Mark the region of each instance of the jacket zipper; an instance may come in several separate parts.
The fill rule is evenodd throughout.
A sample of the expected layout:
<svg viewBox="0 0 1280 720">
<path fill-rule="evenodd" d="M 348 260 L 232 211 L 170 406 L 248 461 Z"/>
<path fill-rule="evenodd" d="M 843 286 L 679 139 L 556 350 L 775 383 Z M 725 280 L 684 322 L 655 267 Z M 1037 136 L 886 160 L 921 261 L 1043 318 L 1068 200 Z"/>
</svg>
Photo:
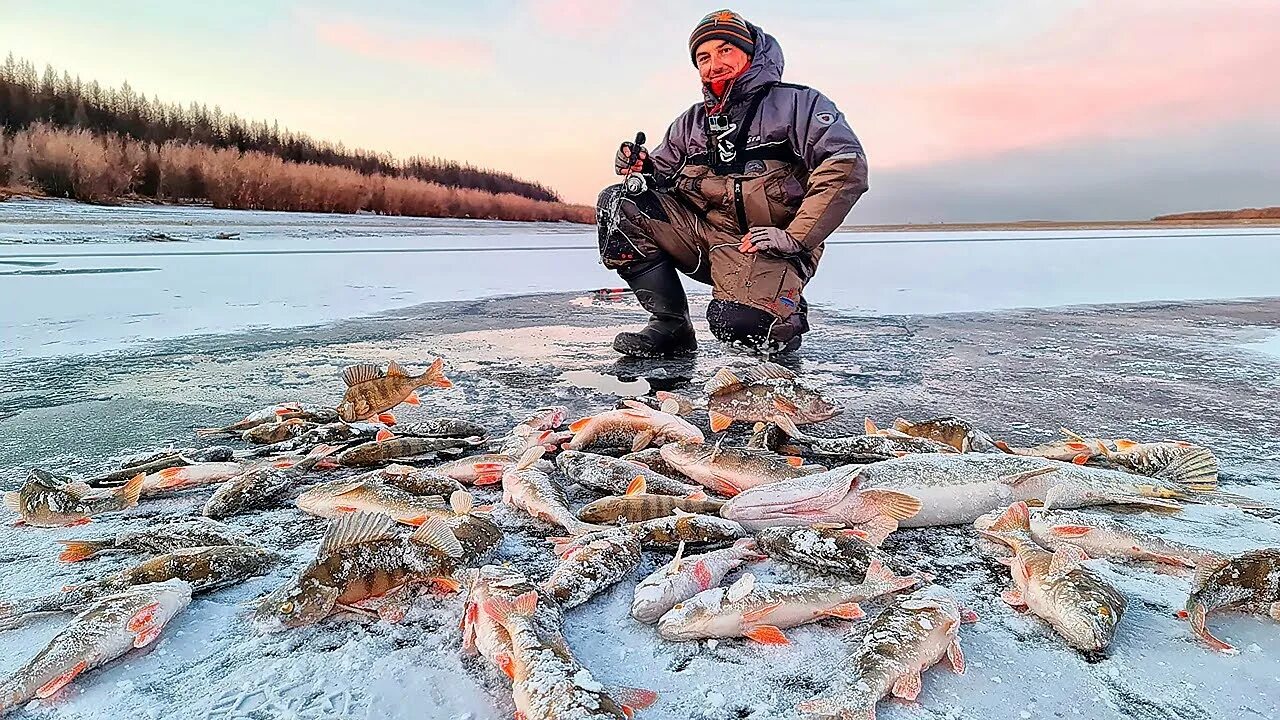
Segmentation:
<svg viewBox="0 0 1280 720">
<path fill-rule="evenodd" d="M 733 185 L 734 202 L 738 224 L 741 232 L 745 233 L 750 229 L 747 224 L 747 220 L 745 206 L 742 195 L 742 180 L 735 177 Z"/>
</svg>

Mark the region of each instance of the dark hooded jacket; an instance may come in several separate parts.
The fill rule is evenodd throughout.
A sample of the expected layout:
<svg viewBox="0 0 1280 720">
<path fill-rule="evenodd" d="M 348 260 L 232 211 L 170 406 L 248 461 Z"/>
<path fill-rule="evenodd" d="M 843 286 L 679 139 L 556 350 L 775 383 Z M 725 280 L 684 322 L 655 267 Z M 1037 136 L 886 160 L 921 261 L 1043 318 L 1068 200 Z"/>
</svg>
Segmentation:
<svg viewBox="0 0 1280 720">
<path fill-rule="evenodd" d="M 815 266 L 826 238 L 841 224 L 851 208 L 868 187 L 868 167 L 860 142 L 834 103 L 815 89 L 781 82 L 784 61 L 782 51 L 775 38 L 754 27 L 757 41 L 751 64 L 744 74 L 733 81 L 717 115 L 728 117 L 713 128 L 708 125 L 708 110 L 721 102 L 704 85 L 704 102 L 691 107 L 670 126 L 661 144 L 652 153 L 655 169 L 662 182 L 703 213 L 712 227 L 740 236 L 753 226 L 771 226 L 785 229 L 808 250 Z"/>
</svg>

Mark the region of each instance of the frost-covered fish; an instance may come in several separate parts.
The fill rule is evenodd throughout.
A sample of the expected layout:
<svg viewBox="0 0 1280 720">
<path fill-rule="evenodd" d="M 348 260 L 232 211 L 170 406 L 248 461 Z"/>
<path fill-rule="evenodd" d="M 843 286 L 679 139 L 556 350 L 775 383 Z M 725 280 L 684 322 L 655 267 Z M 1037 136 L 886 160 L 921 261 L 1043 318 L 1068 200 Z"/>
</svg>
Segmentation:
<svg viewBox="0 0 1280 720">
<path fill-rule="evenodd" d="M 1100 512 L 1089 512 L 1035 509 L 1030 512 L 1030 532 L 1035 542 L 1051 550 L 1069 544 L 1083 551 L 1090 557 L 1150 561 L 1183 568 L 1190 568 L 1204 562 L 1221 561 L 1225 557 L 1219 553 L 1165 538 L 1154 533 L 1138 530 L 1127 525 L 1118 517 Z M 999 512 L 984 515 L 975 521 L 975 528 L 981 531 L 989 528 L 999 517 Z"/>
<path fill-rule="evenodd" d="M 622 495 L 639 478 L 643 478 L 647 493 L 685 497 L 703 490 L 701 486 L 674 479 L 637 462 L 593 453 L 565 450 L 556 457 L 556 465 L 567 478 L 581 486 L 611 495 Z"/>
<path fill-rule="evenodd" d="M 669 563 L 661 567 L 637 584 L 631 608 L 631 616 L 638 621 L 649 624 L 657 622 L 659 618 L 678 603 L 686 601 L 699 593 L 719 585 L 725 576 L 745 563 L 764 559 L 764 555 L 759 554 L 752 539 L 743 538 L 730 547 L 698 555 L 683 557 L 683 544 L 678 548 L 675 558 Z"/>
<path fill-rule="evenodd" d="M 537 588 L 519 569 L 506 565 L 485 565 L 477 570 L 471 579 L 462 618 L 462 647 L 465 652 L 477 652 L 498 667 L 510 680 L 515 674 L 511 639 L 505 628 L 490 615 L 480 610 L 492 598 L 512 603 L 523 594 L 537 592 Z M 542 637 L 564 644 L 563 638 L 560 634 L 561 612 L 556 602 L 545 602 L 539 597 L 532 619 Z"/>
<path fill-rule="evenodd" d="M 873 466 L 845 466 L 824 472 L 753 488 L 733 497 L 721 510 L 721 516 L 737 521 L 752 530 L 775 526 L 805 526 L 817 523 L 849 526 L 863 531 L 872 544 L 878 545 L 903 522 L 913 517 L 920 511 L 921 501 L 911 494 L 894 489 L 866 489 L 859 478 L 865 469 Z"/>
<path fill-rule="evenodd" d="M 430 469 L 419 469 L 412 466 L 392 463 L 381 469 L 359 476 L 361 479 L 372 478 L 415 495 L 449 497 L 454 493 L 463 489 L 461 483 L 453 478 Z"/>
<path fill-rule="evenodd" d="M 1189 455 L 1195 455 L 1206 465 L 1205 476 L 1212 474 L 1212 479 L 1205 482 L 1217 482 L 1218 461 L 1211 451 L 1204 447 L 1181 441 L 1144 442 L 1140 443 L 1124 439 L 1097 441 L 1099 453 L 1092 456 L 1090 463 L 1113 467 L 1135 474 L 1152 477 L 1158 476 L 1170 466 Z"/>
<path fill-rule="evenodd" d="M 780 526 L 761 529 L 756 536 L 759 550 L 772 559 L 794 565 L 823 574 L 860 579 L 864 577 L 871 563 L 877 560 L 887 564 L 888 557 L 861 537 L 865 534 L 855 529 L 817 525 L 813 526 Z"/>
<path fill-rule="evenodd" d="M 438 518 L 429 518 L 410 536 L 404 537 L 396 533 L 392 519 L 386 515 L 358 512 L 339 517 L 330 523 L 314 561 L 294 578 L 262 598 L 254 615 L 255 625 L 264 632 L 315 624 L 337 610 L 359 611 L 358 604 L 378 597 L 383 601 L 377 612 L 380 618 L 393 622 L 401 620 L 411 604 L 416 584 L 436 582 L 448 586 L 454 585 L 450 577 L 460 564 L 471 559 L 454 533 Z"/>
<path fill-rule="evenodd" d="M 503 453 L 491 453 L 469 456 L 436 464 L 430 470 L 454 479 L 464 484 L 481 486 L 500 483 L 505 469 L 516 462 L 519 456 L 513 456 Z"/>
<path fill-rule="evenodd" d="M 132 588 L 119 594 L 103 597 L 79 614 L 33 658 L 0 683 L 0 716 L 22 706 L 34 698 L 49 698 L 85 672 L 119 658 L 135 648 L 142 648 L 155 641 L 169 622 L 191 602 L 191 587 L 180 581 L 172 580 Z"/>
<path fill-rule="evenodd" d="M 511 644 L 511 676 L 513 683 L 513 699 L 518 715 L 526 720 L 621 720 L 630 718 L 636 709 L 646 707 L 656 699 L 656 693 L 628 688 L 610 693 L 572 656 L 559 633 L 549 635 L 543 631 L 537 617 L 538 596 L 536 592 L 527 592 L 512 601 L 499 597 L 488 597 L 480 609 L 505 629 Z"/>
<path fill-rule="evenodd" d="M 343 422 L 335 422 L 321 425 L 305 432 L 298 436 L 275 443 L 260 446 L 252 450 L 251 454 L 258 457 L 290 452 L 304 452 L 322 444 L 342 444 L 363 440 L 372 440 L 381 432 L 386 431 L 386 426 L 380 423 L 368 422 L 347 423 Z"/>
<path fill-rule="evenodd" d="M 797 708 L 802 714 L 850 720 L 874 720 L 876 703 L 889 694 L 907 701 L 915 701 L 922 687 L 922 673 L 946 657 L 954 673 L 963 674 L 967 665 L 959 643 L 958 633 L 961 622 L 976 622 L 976 615 L 960 606 L 950 595 L 937 586 L 930 586 L 899 598 L 875 619 L 862 639 L 860 647 L 839 664 L 833 682 L 824 695 L 799 703 Z"/>
<path fill-rule="evenodd" d="M 645 493 L 645 483 L 642 477 L 635 481 L 626 494 L 618 496 L 608 496 L 592 502 L 579 511 L 577 515 L 581 521 L 599 524 L 620 524 L 640 522 L 670 516 L 677 509 L 693 514 L 717 514 L 725 501 L 712 499 L 702 492 L 685 497 Z"/>
<path fill-rule="evenodd" d="M 1041 500 L 1046 508 L 1064 509 L 1113 504 L 1133 504 L 1177 509 L 1177 502 L 1236 504 L 1242 507 L 1264 507 L 1259 501 L 1216 491 L 1216 462 L 1208 466 L 1203 455 L 1189 452 L 1152 479 L 1124 472 L 1038 458 L 1007 454 L 972 453 L 913 455 L 866 465 L 859 475 L 859 486 L 868 489 L 892 489 L 919 497 L 923 507 L 918 514 L 901 524 L 905 527 L 969 524 L 984 514 L 1019 501 Z"/>
<path fill-rule="evenodd" d="M 291 466 L 281 463 L 254 467 L 220 485 L 209 498 L 203 508 L 202 514 L 207 517 L 219 519 L 247 512 L 275 507 L 284 495 L 300 483 L 303 476 L 335 450 L 332 446 L 316 446 L 303 460 Z"/>
<path fill-rule="evenodd" d="M 945 416 L 917 422 L 912 422 L 898 417 L 893 424 L 894 431 L 911 437 L 925 439 L 943 443 L 960 452 L 998 453 L 1003 451 L 992 437 L 969 421 L 953 416 Z"/>
<path fill-rule="evenodd" d="M 290 419 L 258 425 L 241 433 L 241 438 L 247 442 L 262 445 L 279 443 L 286 440 L 299 437 L 304 434 L 319 427 L 317 424 L 307 422 L 299 418 Z"/>
<path fill-rule="evenodd" d="M 399 488 L 378 480 L 366 477 L 361 479 L 338 480 L 315 485 L 303 492 L 296 500 L 297 506 L 305 512 L 319 517 L 332 518 L 355 512 L 383 513 L 402 525 L 420 526 L 428 517 L 436 516 L 446 520 L 450 515 L 466 515 L 472 510 L 472 496 L 464 490 L 459 490 L 450 498 L 450 507 L 446 508 L 443 499 L 435 495 L 421 496 L 411 494 Z"/>
<path fill-rule="evenodd" d="M 488 433 L 486 428 L 476 423 L 463 419 L 457 418 L 443 417 L 407 423 L 399 423 L 394 426 L 396 435 L 426 438 L 454 438 L 487 437 Z"/>
<path fill-rule="evenodd" d="M 189 520 L 174 522 L 135 531 L 125 531 L 108 538 L 69 540 L 58 541 L 64 548 L 58 559 L 63 562 L 78 562 L 103 552 L 122 551 L 163 554 L 186 548 L 226 545 L 252 545 L 247 536 L 209 518 L 198 517 Z"/>
<path fill-rule="evenodd" d="M 425 372 L 417 376 L 409 375 L 397 362 L 391 362 L 385 372 L 378 365 L 362 364 L 348 367 L 343 370 L 342 377 L 347 387 L 342 401 L 337 409 L 340 418 L 347 422 L 365 420 L 386 412 L 405 402 L 414 405 L 421 404 L 414 392 L 421 387 L 448 388 L 453 386 L 443 372 L 443 358 L 437 358 Z"/>
<path fill-rule="evenodd" d="M 452 437 L 420 437 L 394 435 L 357 445 L 343 451 L 336 456 L 336 461 L 341 465 L 348 467 L 366 467 L 449 450 L 472 448 L 484 443 L 484 439 L 479 436 L 462 438 Z"/>
<path fill-rule="evenodd" d="M 600 533 L 592 540 L 576 547 L 560 560 L 549 576 L 539 587 L 542 593 L 556 601 L 562 609 L 569 609 L 582 604 L 603 590 L 631 574 L 639 564 L 641 557 L 641 547 L 639 541 L 630 533 L 620 530 L 610 533 Z"/>
<path fill-rule="evenodd" d="M 1051 553 L 1041 548 L 1031 536 L 1029 514 L 1026 502 L 1012 504 L 988 529 L 979 531 L 983 537 L 1005 544 L 1015 552 L 1009 569 L 1016 588 L 1002 592 L 1001 599 L 1013 607 L 1026 607 L 1050 624 L 1072 647 L 1082 651 L 1102 651 L 1109 646 L 1127 605 L 1124 595 L 1104 579 L 1079 564 L 1088 557 L 1074 545 L 1064 545 Z"/>
<path fill-rule="evenodd" d="M 79 585 L 69 586 L 58 592 L 36 597 L 0 602 L 0 628 L 16 627 L 24 616 L 39 613 L 79 610 L 102 597 L 121 592 L 135 586 L 175 579 L 190 583 L 193 593 L 201 593 L 237 584 L 250 577 L 264 573 L 273 561 L 273 554 L 257 547 L 238 545 L 186 548 L 149 559 L 124 570 Z"/>
<path fill-rule="evenodd" d="M 843 464 L 875 462 L 914 453 L 956 452 L 951 446 L 934 440 L 891 434 L 871 434 L 834 437 L 821 437 L 803 432 L 787 416 L 779 416 L 775 421 L 776 426 L 789 437 L 808 447 L 813 454 L 836 459 Z"/>
<path fill-rule="evenodd" d="M 140 473 L 121 487 L 102 493 L 96 493 L 86 483 L 70 480 L 39 469 L 32 469 L 20 490 L 3 493 L 3 504 L 9 510 L 19 515 L 18 523 L 41 527 L 61 527 L 88 523 L 93 516 L 136 507 L 146 476 Z"/>
<path fill-rule="evenodd" d="M 633 453 L 649 446 L 682 441 L 701 442 L 705 439 L 701 430 L 677 416 L 654 409 L 640 403 L 628 401 L 625 409 L 616 409 L 578 420 L 568 427 L 574 434 L 572 439 L 563 446 L 565 450 L 587 450 L 595 448 L 629 448 Z"/>
<path fill-rule="evenodd" d="M 751 488 L 823 472 L 828 469 L 818 465 L 806 465 L 801 458 L 776 454 L 769 451 L 698 443 L 681 442 L 664 445 L 661 450 L 663 457 L 684 475 L 693 479 L 718 495 L 731 497 Z"/>
<path fill-rule="evenodd" d="M 146 475 L 143 484 L 141 494 L 147 497 L 203 485 L 220 483 L 237 476 L 246 470 L 246 466 L 236 462 L 208 462 L 168 468 Z"/>
<path fill-rule="evenodd" d="M 523 510 L 531 516 L 559 526 L 574 535 L 580 535 L 600 527 L 579 520 L 569 508 L 568 501 L 563 488 L 549 475 L 535 465 L 542 455 L 541 447 L 529 450 L 517 463 L 507 467 L 502 476 L 503 502 Z"/>
<path fill-rule="evenodd" d="M 692 480 L 686 477 L 662 457 L 660 447 L 653 447 L 634 453 L 625 454 L 616 459 L 643 465 L 655 472 L 682 483 L 692 483 Z"/>
<path fill-rule="evenodd" d="M 556 430 L 564 424 L 568 416 L 568 407 L 561 405 L 539 407 L 518 424 L 528 427 L 536 431 L 545 431 Z"/>
<path fill-rule="evenodd" d="M 708 515 L 686 513 L 677 509 L 672 516 L 622 525 L 615 528 L 605 528 L 571 538 L 557 537 L 547 538 L 555 546 L 555 550 L 561 557 L 574 548 L 619 530 L 632 534 L 640 542 L 642 547 L 675 549 L 682 543 L 703 546 L 715 546 L 729 544 L 747 535 L 743 526 L 734 521 Z"/>
<path fill-rule="evenodd" d="M 303 411 L 303 404 L 299 402 L 289 402 L 268 406 L 247 415 L 242 419 L 222 427 L 212 428 L 201 428 L 196 430 L 197 435 L 204 437 L 214 435 L 239 433 L 264 424 L 278 422 L 288 415 Z"/>
<path fill-rule="evenodd" d="M 1231 654 L 1237 652 L 1231 645 L 1213 636 L 1205 626 L 1208 613 L 1227 608 L 1250 613 L 1265 614 L 1280 623 L 1280 549 L 1271 548 L 1246 552 L 1237 556 L 1217 561 L 1207 561 L 1197 568 L 1185 610 L 1180 615 L 1190 620 L 1193 632 L 1215 650 Z"/>
<path fill-rule="evenodd" d="M 124 459 L 119 469 L 106 472 L 84 481 L 92 487 L 103 487 L 120 485 L 139 474 L 152 474 L 166 468 L 177 467 L 209 462 L 228 462 L 234 458 L 234 449 L 224 445 L 215 445 L 204 448 L 171 449 L 137 455 Z"/>
<path fill-rule="evenodd" d="M 841 411 L 819 393 L 800 384 L 795 373 L 776 364 L 766 362 L 754 367 L 736 371 L 723 367 L 703 387 L 708 397 L 707 406 L 712 432 L 725 431 L 735 421 L 761 421 L 770 422 L 780 415 L 788 416 L 797 424 L 808 424 L 830 419 Z"/>
<path fill-rule="evenodd" d="M 831 585 L 797 585 L 758 582 L 752 573 L 744 575 L 727 588 L 714 588 L 702 592 L 687 601 L 678 603 L 658 621 L 658 632 L 666 640 L 680 641 L 708 638 L 745 637 L 764 644 L 790 644 L 782 630 L 830 617 L 853 620 L 863 617 L 864 613 L 858 603 L 913 586 L 920 581 L 917 577 L 899 577 L 877 560 L 873 561 L 861 583 L 843 583 Z"/>
</svg>

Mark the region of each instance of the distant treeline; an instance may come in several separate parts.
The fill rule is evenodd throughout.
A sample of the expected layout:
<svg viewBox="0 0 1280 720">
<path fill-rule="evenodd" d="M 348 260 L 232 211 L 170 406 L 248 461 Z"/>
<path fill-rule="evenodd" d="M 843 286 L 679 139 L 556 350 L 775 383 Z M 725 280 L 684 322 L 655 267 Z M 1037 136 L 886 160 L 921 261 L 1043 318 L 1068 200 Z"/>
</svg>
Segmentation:
<svg viewBox="0 0 1280 720">
<path fill-rule="evenodd" d="M 1189 212 L 1157 216 L 1152 220 L 1157 221 L 1217 220 L 1265 220 L 1280 219 L 1280 207 L 1268 207 L 1264 208 L 1247 208 L 1236 210 L 1204 211 Z"/>
<path fill-rule="evenodd" d="M 261 153 L 289 161 L 350 169 L 365 175 L 377 174 L 422 180 L 456 188 L 470 188 L 495 193 L 510 193 L 541 201 L 560 202 L 560 197 L 545 186 L 506 174 L 438 158 L 414 157 L 401 161 L 387 154 L 347 148 L 340 143 L 323 142 L 264 121 L 247 121 L 216 106 L 193 103 L 187 106 L 164 102 L 136 91 L 126 82 L 118 88 L 104 88 L 95 81 L 86 82 L 48 66 L 39 74 L 32 62 L 15 59 L 11 53 L 0 67 L 0 128 L 15 133 L 39 122 L 58 129 L 84 129 L 96 134 L 112 133 L 146 143 L 163 144 L 167 142 L 190 143 L 222 149 Z"/>
</svg>

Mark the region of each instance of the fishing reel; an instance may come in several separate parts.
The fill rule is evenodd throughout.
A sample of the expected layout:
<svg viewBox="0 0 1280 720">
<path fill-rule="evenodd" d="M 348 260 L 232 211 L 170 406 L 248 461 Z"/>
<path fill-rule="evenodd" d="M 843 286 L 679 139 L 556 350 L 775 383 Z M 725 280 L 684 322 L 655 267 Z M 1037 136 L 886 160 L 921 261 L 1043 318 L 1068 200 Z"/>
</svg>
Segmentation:
<svg viewBox="0 0 1280 720">
<path fill-rule="evenodd" d="M 630 196 L 638 196 L 648 191 L 650 187 L 650 182 L 645 174 L 638 172 L 626 174 L 623 180 L 623 189 L 624 193 Z M 646 142 L 646 137 L 645 132 L 641 131 L 636 134 L 633 146 L 638 148 Z"/>
</svg>

